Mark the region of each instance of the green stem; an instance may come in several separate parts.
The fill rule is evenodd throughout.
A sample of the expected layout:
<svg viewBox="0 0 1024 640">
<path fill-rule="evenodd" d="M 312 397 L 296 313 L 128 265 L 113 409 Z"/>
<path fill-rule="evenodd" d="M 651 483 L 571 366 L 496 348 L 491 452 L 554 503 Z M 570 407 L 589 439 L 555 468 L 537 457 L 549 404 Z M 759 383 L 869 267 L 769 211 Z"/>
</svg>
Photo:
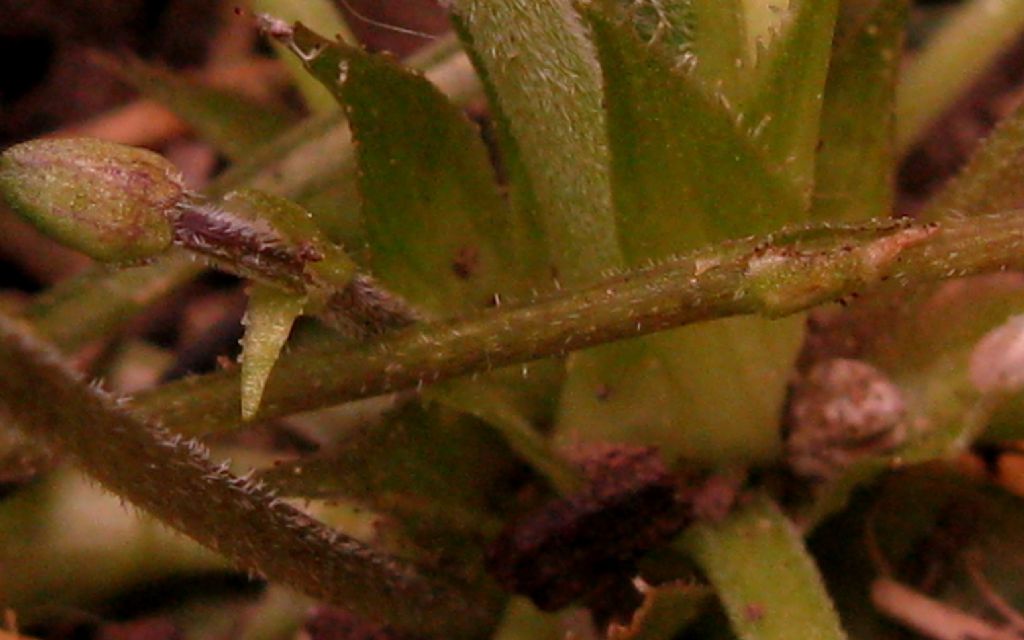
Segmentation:
<svg viewBox="0 0 1024 640">
<path fill-rule="evenodd" d="M 963 92 L 994 60 L 1024 28 L 1024 0 L 973 0 L 958 9 L 932 37 L 928 44 L 907 69 L 897 91 L 897 151 L 904 154 L 924 133 L 930 124 L 949 107 Z"/>
<path fill-rule="evenodd" d="M 786 315 L 891 281 L 908 286 L 983 272 L 1024 267 L 1024 213 L 1014 212 L 921 225 L 893 222 L 857 227 L 818 226 L 706 249 L 645 270 L 630 273 L 578 291 L 567 292 L 520 307 L 494 309 L 472 318 L 418 325 L 354 347 L 329 338 L 307 351 L 296 351 L 281 357 L 269 382 L 258 419 L 279 416 L 416 386 L 469 373 L 525 362 L 696 322 L 743 314 Z M 162 418 L 167 426 L 195 434 L 227 428 L 237 422 L 238 373 L 220 372 L 177 382 L 137 398 L 137 408 Z"/>
<path fill-rule="evenodd" d="M 317 597 L 412 631 L 466 637 L 477 631 L 488 613 L 445 584 L 422 576 L 413 567 L 381 554 L 355 540 L 328 527 L 275 498 L 258 483 L 231 475 L 225 465 L 215 465 L 201 446 L 143 422 L 124 411 L 115 400 L 78 381 L 74 372 L 62 365 L 56 350 L 37 340 L 15 321 L 0 315 L 0 410 L 31 434 L 66 449 L 86 471 L 107 488 L 236 563 Z"/>
</svg>

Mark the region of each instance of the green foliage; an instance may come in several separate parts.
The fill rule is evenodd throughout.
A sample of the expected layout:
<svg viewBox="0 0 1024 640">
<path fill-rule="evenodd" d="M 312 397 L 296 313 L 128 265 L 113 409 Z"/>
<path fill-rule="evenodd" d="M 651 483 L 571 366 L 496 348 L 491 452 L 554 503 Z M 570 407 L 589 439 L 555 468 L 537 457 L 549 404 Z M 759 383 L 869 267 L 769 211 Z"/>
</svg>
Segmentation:
<svg viewBox="0 0 1024 640">
<path fill-rule="evenodd" d="M 508 177 L 528 181 L 530 187 L 516 187 L 536 198 L 537 213 L 549 248 L 556 278 L 572 286 L 594 281 L 604 269 L 622 267 L 621 255 L 617 244 L 608 170 L 608 154 L 600 75 L 592 44 L 588 41 L 578 18 L 566 1 L 493 3 L 485 0 L 457 0 L 451 3 L 454 17 L 474 53 L 473 58 L 502 116 L 497 123 L 508 128 L 502 137 L 516 141 L 516 159 L 522 163 L 523 171 L 512 171 Z"/>
<path fill-rule="evenodd" d="M 501 480 L 502 468 L 509 462 L 500 442 L 485 430 L 481 430 L 475 420 L 441 408 L 425 409 L 414 404 L 389 416 L 381 426 L 356 430 L 316 458 L 280 465 L 262 474 L 262 478 L 276 487 L 285 495 L 329 498 L 342 495 L 375 509 L 421 525 L 437 520 L 457 523 L 462 517 L 468 527 L 486 530 L 489 523 L 487 511 Z"/>
<path fill-rule="evenodd" d="M 289 128 L 289 117 L 134 60 L 119 66 L 130 82 L 178 112 L 234 163 L 203 198 L 186 193 L 167 162 L 152 153 L 94 141 L 36 141 L 0 154 L 0 194 L 45 233 L 100 260 L 118 263 L 159 258 L 146 267 L 86 275 L 34 299 L 24 316 L 34 327 L 0 316 L 0 416 L 41 441 L 64 449 L 106 487 L 242 566 L 413 634 L 441 637 L 554 638 L 579 627 L 581 609 L 542 613 L 489 578 L 505 570 L 487 543 L 508 526 L 523 548 L 565 545 L 607 525 L 641 536 L 683 511 L 681 536 L 648 563 L 616 557 L 617 549 L 559 548 L 558 553 L 607 555 L 610 569 L 577 605 L 614 616 L 608 639 L 669 638 L 717 622 L 716 598 L 737 638 L 822 638 L 869 637 L 880 621 L 868 601 L 837 582 L 849 528 L 871 520 L 849 496 L 891 468 L 963 455 L 996 415 L 1003 436 L 1019 434 L 1019 407 L 1005 399 L 1021 391 L 1019 278 L 999 275 L 935 286 L 937 280 L 1024 267 L 1020 197 L 1021 111 L 999 126 L 982 150 L 924 211 L 927 222 L 867 221 L 892 214 L 897 153 L 934 114 L 907 94 L 908 82 L 949 99 L 964 77 L 935 88 L 925 73 L 962 55 L 976 69 L 996 51 L 990 43 L 952 46 L 949 34 L 980 24 L 996 42 L 1019 30 L 1016 14 L 993 19 L 971 2 L 935 37 L 900 84 L 907 0 L 542 0 L 449 0 L 466 59 L 447 41 L 421 57 L 428 74 L 356 46 L 331 4 L 312 0 L 293 9 L 322 33 L 264 15 L 259 22 L 287 51 L 313 117 Z M 241 368 L 172 382 L 135 396 L 131 412 L 76 381 L 38 334 L 67 351 L 117 337 L 129 317 L 199 273 L 196 258 L 251 281 Z M 802 478 L 784 439 L 795 419 L 785 400 L 816 360 L 839 356 L 871 364 L 906 406 L 894 446 L 835 438 L 849 459 L 823 479 Z M 388 409 L 371 415 L 351 404 L 312 417 L 320 450 L 238 478 L 178 433 L 205 434 L 388 393 Z M 631 455 L 622 442 L 650 447 L 672 476 L 672 513 L 620 522 L 658 483 L 624 492 L 600 483 Z M 912 481 L 900 497 L 909 521 L 882 532 L 889 559 L 909 559 L 910 541 L 937 521 L 939 495 L 914 506 Z M 806 309 L 861 292 L 864 298 L 836 316 L 805 341 Z M 316 520 L 276 499 L 267 488 L 289 497 L 332 501 L 349 516 Z M 989 518 L 1017 524 L 1019 504 L 970 489 Z M 872 399 L 833 391 L 823 402 L 853 423 Z M 934 594 L 980 616 L 960 574 Z M 353 509 L 368 509 L 377 527 L 371 544 L 345 532 Z M 701 474 L 757 466 L 737 495 Z M 263 609 L 293 625 L 305 602 L 268 598 Z M 489 99 L 486 134 L 462 112 L 467 100 Z M 995 532 L 972 547 L 978 555 L 1016 552 Z M 852 575 L 865 586 L 877 570 L 857 550 Z M 997 570 L 992 583 L 1015 598 L 1021 586 Z M 818 533 L 810 555 L 800 535 L 836 514 Z M 304 314 L 322 326 L 293 325 Z M 292 9 L 266 0 L 256 9 Z"/>
<path fill-rule="evenodd" d="M 292 23 L 302 23 L 314 25 L 323 32 L 337 39 L 350 43 L 355 41 L 336 4 L 328 0 L 304 0 L 300 2 L 289 0 L 250 0 L 249 4 L 253 11 Z M 315 113 L 329 113 L 337 111 L 337 105 L 330 95 L 316 80 L 307 74 L 301 61 L 288 56 L 283 47 L 275 43 L 275 48 L 282 59 L 292 73 L 296 87 L 300 92 L 310 110 Z"/>
<path fill-rule="evenodd" d="M 775 504 L 763 496 L 756 496 L 722 523 L 698 525 L 685 535 L 682 543 L 704 571 L 720 596 L 733 624 L 733 628 L 740 640 L 765 640 L 791 638 L 794 628 L 799 628 L 801 636 L 817 640 L 842 639 L 847 637 L 839 626 L 835 611 L 813 560 L 806 550 L 799 534 Z"/>
<path fill-rule="evenodd" d="M 246 328 L 242 343 L 241 368 L 241 410 L 243 420 L 251 419 L 257 413 L 266 383 L 274 364 L 290 334 L 294 321 L 302 314 L 307 302 L 306 296 L 285 292 L 265 284 L 254 284 L 249 292 L 249 303 L 244 322 Z"/>
<path fill-rule="evenodd" d="M 823 96 L 829 64 L 836 16 L 839 4 L 838 0 L 790 0 L 781 21 L 778 34 L 756 60 L 750 101 L 745 102 L 741 112 L 752 134 L 764 148 L 770 162 L 788 178 L 806 200 L 811 194 Z"/>
<path fill-rule="evenodd" d="M 291 42 L 312 73 L 332 91 L 344 107 L 356 143 L 363 221 L 370 253 L 370 268 L 390 288 L 438 316 L 454 315 L 493 304 L 495 296 L 524 296 L 542 268 L 530 233 L 532 221 L 514 217 L 502 202 L 486 151 L 475 127 L 430 83 L 384 57 L 369 55 L 356 48 L 329 42 L 299 26 Z"/>
<path fill-rule="evenodd" d="M 1021 160 L 1021 150 L 1024 139 L 1024 106 L 1000 123 L 982 148 L 971 160 L 967 167 L 940 192 L 929 204 L 923 215 L 930 218 L 951 213 L 979 215 L 1019 206 L 1024 199 L 1024 164 Z"/>
<path fill-rule="evenodd" d="M 896 157 L 893 140 L 895 125 L 894 105 L 908 6 L 906 0 L 841 2 L 823 106 L 820 143 L 817 156 L 812 217 L 819 220 L 848 221 L 889 215 L 893 205 L 894 175 Z"/>
<path fill-rule="evenodd" d="M 802 219 L 802 206 L 793 185 L 766 165 L 762 150 L 737 126 L 736 117 L 696 73 L 677 70 L 671 57 L 657 46 L 643 44 L 619 11 L 605 13 L 592 6 L 587 13 L 604 73 L 617 227 L 627 265 L 638 266 L 713 242 L 774 229 Z M 771 457 L 775 444 L 771 424 L 778 412 L 791 356 L 802 330 L 799 320 L 770 323 L 745 319 L 657 336 L 625 353 L 626 345 L 609 348 L 597 364 L 578 358 L 564 397 L 563 428 L 569 433 L 591 433 L 595 439 L 615 439 L 622 433 L 635 442 L 656 442 L 669 451 L 704 461 Z M 742 402 L 723 402 L 732 396 Z"/>
</svg>

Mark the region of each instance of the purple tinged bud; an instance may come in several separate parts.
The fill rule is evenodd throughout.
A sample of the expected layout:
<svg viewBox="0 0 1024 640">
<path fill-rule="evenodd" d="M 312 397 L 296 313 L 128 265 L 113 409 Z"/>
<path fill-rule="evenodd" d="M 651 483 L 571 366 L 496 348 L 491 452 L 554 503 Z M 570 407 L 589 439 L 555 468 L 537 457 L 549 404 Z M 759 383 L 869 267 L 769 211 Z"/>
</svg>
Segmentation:
<svg viewBox="0 0 1024 640">
<path fill-rule="evenodd" d="M 146 150 L 93 139 L 38 139 L 16 145 L 0 154 L 0 195 L 18 212 L 51 237 L 100 261 L 109 262 L 134 261 L 151 257 L 168 249 L 172 242 L 171 219 L 176 208 L 186 196 L 183 184 L 173 165 L 161 156 Z"/>
</svg>

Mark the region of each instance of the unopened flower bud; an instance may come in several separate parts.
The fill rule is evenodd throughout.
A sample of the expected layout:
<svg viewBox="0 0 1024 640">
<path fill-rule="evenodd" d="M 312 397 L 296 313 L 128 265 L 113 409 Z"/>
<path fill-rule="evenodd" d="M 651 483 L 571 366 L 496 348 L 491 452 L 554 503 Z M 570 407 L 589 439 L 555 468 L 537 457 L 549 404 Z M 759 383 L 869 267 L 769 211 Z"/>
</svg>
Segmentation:
<svg viewBox="0 0 1024 640">
<path fill-rule="evenodd" d="M 46 139 L 32 141 L 13 146 L 0 154 L 0 193 L 14 209 L 51 237 L 98 260 L 109 262 L 132 261 L 151 257 L 166 250 L 172 243 L 171 216 L 186 194 L 180 177 L 171 163 L 150 151 L 93 139 Z"/>
</svg>

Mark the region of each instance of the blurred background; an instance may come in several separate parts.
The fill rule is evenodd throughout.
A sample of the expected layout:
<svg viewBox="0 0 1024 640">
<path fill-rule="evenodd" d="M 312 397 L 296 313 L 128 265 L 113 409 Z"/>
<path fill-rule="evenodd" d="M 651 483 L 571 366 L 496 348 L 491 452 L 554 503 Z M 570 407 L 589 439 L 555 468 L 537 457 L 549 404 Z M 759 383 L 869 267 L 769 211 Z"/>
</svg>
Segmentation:
<svg viewBox="0 0 1024 640">
<path fill-rule="evenodd" d="M 228 162 L 164 106 L 137 94 L 116 70 L 116 60 L 132 56 L 191 76 L 213 86 L 230 89 L 276 109 L 297 123 L 305 114 L 303 103 L 271 48 L 257 35 L 253 18 L 239 0 L 0 0 L 0 147 L 43 135 L 86 135 L 151 148 L 170 158 L 197 191 L 227 166 Z M 297 610 L 292 595 L 278 591 L 263 592 L 260 584 L 219 568 L 211 558 L 191 558 L 195 548 L 183 547 L 173 561 L 205 568 L 198 576 L 150 581 L 145 574 L 129 574 L 133 585 L 108 589 L 113 594 L 88 611 L 59 609 L 41 612 L 27 631 L 36 637 L 120 640 L 159 640 L 186 637 L 280 638 L 273 616 Z M 110 386 L 127 393 L 189 372 L 208 371 L 236 356 L 245 298 L 237 279 L 211 273 L 182 288 L 136 318 L 123 333 L 139 367 L 108 372 Z M 1024 101 L 1024 42 L 1022 38 L 982 75 L 906 157 L 899 176 L 899 213 L 910 214 L 940 184 L 953 174 L 994 124 Z M 87 259 L 46 239 L 0 206 L 0 305 L 18 310 L 35 294 L 88 268 Z M 404 57 L 431 43 L 449 28 L 444 11 L 433 0 L 348 0 L 338 5 L 356 37 L 370 49 Z M 80 513 L 82 508 L 109 507 L 77 479 L 64 479 L 60 491 L 69 514 L 64 522 L 103 522 L 95 531 L 75 530 L 76 544 L 93 537 L 138 540 L 138 534 L 111 525 L 141 526 L 115 512 Z M 22 549 L 0 548 L 0 596 L 22 586 L 42 592 L 76 580 L 30 585 L 8 572 L 4 560 L 20 553 L 22 565 L 31 565 L 35 548 L 54 543 L 61 531 L 7 531 L 6 541 L 21 536 Z M 239 599 L 243 606 L 259 607 L 262 623 L 242 631 L 234 627 L 241 618 L 228 609 L 223 616 L 206 616 L 196 604 L 194 618 L 211 629 L 201 634 L 180 613 L 173 621 L 159 613 L 184 600 L 212 607 L 209 594 Z M 910 47 L 922 39 L 957 1 L 915 2 Z M 312 446 L 292 429 L 272 425 L 241 436 L 279 450 Z M 307 636 L 317 639 L 356 637 L 336 634 L 347 627 L 334 611 L 304 621 Z M 63 565 L 43 569 L 39 575 L 111 570 L 86 549 Z M 115 359 L 103 344 L 77 354 L 84 370 L 99 370 L 104 358 Z M 10 500 L 36 499 L 22 491 L 25 478 L 0 476 L 0 493 Z M 486 105 L 472 103 L 470 113 L 486 126 Z M 150 544 L 168 544 L 165 534 L 154 534 Z M 0 512 L 0 530 L 9 525 Z M 0 620 L 0 630 L 14 626 Z"/>
</svg>

